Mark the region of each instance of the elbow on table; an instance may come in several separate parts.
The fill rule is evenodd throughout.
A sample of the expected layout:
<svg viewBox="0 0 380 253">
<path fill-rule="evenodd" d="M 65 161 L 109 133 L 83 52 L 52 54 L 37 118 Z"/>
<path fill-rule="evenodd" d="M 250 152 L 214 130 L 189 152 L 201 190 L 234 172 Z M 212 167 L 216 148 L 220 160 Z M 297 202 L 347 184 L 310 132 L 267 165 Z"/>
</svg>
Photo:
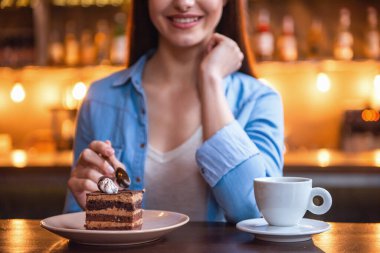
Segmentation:
<svg viewBox="0 0 380 253">
<path fill-rule="evenodd" d="M 235 224 L 241 221 L 249 219 L 260 218 L 261 216 L 261 214 L 256 204 L 255 204 L 248 207 L 244 207 L 240 208 L 235 212 L 227 215 L 226 216 L 227 221 Z"/>
</svg>

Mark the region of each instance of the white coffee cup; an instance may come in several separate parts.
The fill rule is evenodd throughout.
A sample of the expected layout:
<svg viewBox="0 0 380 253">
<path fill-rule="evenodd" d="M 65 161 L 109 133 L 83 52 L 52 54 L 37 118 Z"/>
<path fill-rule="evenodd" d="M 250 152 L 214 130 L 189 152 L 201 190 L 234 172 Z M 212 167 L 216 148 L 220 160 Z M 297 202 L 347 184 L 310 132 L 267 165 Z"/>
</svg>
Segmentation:
<svg viewBox="0 0 380 253">
<path fill-rule="evenodd" d="M 274 226 L 297 226 L 305 214 L 307 210 L 318 215 L 326 213 L 330 208 L 332 204 L 332 198 L 330 194 L 327 190 L 318 187 L 312 188 L 312 179 L 297 177 L 268 177 L 264 178 L 256 178 L 254 181 L 254 193 L 258 207 L 268 224 Z M 314 204 L 313 200 L 315 196 L 319 196 L 323 199 L 323 203 L 319 206 Z"/>
</svg>

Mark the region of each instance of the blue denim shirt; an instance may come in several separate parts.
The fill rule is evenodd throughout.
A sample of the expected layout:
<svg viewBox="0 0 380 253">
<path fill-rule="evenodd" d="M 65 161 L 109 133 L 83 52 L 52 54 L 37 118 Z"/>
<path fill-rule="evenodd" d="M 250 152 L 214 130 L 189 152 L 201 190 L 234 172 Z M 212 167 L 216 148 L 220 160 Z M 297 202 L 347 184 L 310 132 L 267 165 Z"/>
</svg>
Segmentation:
<svg viewBox="0 0 380 253">
<path fill-rule="evenodd" d="M 211 221 L 221 221 L 226 220 L 236 222 L 250 218 L 260 217 L 260 213 L 255 202 L 253 191 L 253 179 L 259 177 L 281 176 L 283 165 L 284 130 L 282 102 L 279 94 L 269 87 L 264 85 L 254 78 L 239 72 L 235 72 L 224 79 L 224 85 L 225 95 L 235 120 L 221 129 L 201 145 L 195 156 L 200 172 L 209 186 L 210 192 L 208 198 L 206 220 Z M 130 189 L 144 189 L 144 165 L 147 152 L 148 132 L 147 104 L 142 84 L 142 73 L 149 54 L 146 54 L 128 69 L 113 74 L 92 84 L 79 112 L 74 147 L 74 164 L 81 153 L 93 140 L 111 140 L 117 158 L 125 164 L 132 181 Z M 76 212 L 82 210 L 68 190 L 64 212 Z"/>
</svg>

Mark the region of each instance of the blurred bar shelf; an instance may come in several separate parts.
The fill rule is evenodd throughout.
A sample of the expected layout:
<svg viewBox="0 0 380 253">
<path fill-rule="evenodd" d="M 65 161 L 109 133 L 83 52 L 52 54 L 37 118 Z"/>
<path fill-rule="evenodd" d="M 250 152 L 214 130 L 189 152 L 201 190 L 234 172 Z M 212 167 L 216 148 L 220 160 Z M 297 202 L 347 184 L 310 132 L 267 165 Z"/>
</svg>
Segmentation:
<svg viewBox="0 0 380 253">
<path fill-rule="evenodd" d="M 12 152 L 4 154 L 0 154 L 0 169 L 7 168 L 24 169 L 43 168 L 48 169 L 52 169 L 61 168 L 70 169 L 72 162 L 72 151 L 48 152 L 26 152 L 23 150 L 13 150 Z"/>
<path fill-rule="evenodd" d="M 347 173 L 351 172 L 366 173 L 373 173 L 380 174 L 380 150 L 352 153 L 325 149 L 321 149 L 317 150 L 297 151 L 292 151 L 285 154 L 285 165 L 286 171 L 297 172 L 295 171 L 304 172 L 330 172 Z"/>
<path fill-rule="evenodd" d="M 322 186 L 328 188 L 353 188 L 375 188 L 380 190 L 380 150 L 353 153 L 324 149 L 319 150 L 297 151 L 288 152 L 285 156 L 284 176 L 298 176 L 313 178 L 313 185 Z"/>
</svg>

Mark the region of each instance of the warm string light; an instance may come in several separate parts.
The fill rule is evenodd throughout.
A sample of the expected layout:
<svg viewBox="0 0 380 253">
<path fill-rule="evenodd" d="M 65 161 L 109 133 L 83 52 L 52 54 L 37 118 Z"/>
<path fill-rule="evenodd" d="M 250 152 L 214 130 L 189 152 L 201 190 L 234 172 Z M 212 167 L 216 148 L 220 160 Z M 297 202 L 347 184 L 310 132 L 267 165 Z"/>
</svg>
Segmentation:
<svg viewBox="0 0 380 253">
<path fill-rule="evenodd" d="M 79 82 L 75 84 L 72 90 L 72 94 L 73 98 L 77 100 L 82 100 L 85 96 L 87 91 L 87 87 L 83 82 Z"/>
<path fill-rule="evenodd" d="M 371 95 L 371 102 L 372 108 L 380 108 L 380 74 L 379 74 L 374 77 L 372 90 Z M 331 89 L 331 81 L 329 77 L 326 73 L 320 72 L 322 73 L 318 73 L 316 80 L 316 86 L 317 90 L 323 93 L 328 93 Z M 372 117 L 371 115 L 371 118 L 375 118 L 375 120 L 365 120 L 368 121 L 377 121 L 380 119 L 377 119 L 378 112 L 375 113 L 377 114 Z M 367 114 L 370 112 L 364 112 Z"/>
<path fill-rule="evenodd" d="M 3 9 L 9 7 L 27 7 L 31 5 L 31 0 L 1 0 L 0 3 L 0 9 Z"/>
<path fill-rule="evenodd" d="M 317 154 L 317 158 L 319 166 L 323 167 L 327 167 L 330 163 L 331 158 L 330 153 L 327 149 L 320 149 Z"/>
<path fill-rule="evenodd" d="M 83 7 L 87 7 L 93 5 L 94 4 L 94 0 L 82 0 L 81 3 L 82 8 Z"/>
<path fill-rule="evenodd" d="M 11 7 L 13 4 L 13 0 L 2 0 L 0 3 L 0 8 L 2 9 L 7 7 Z"/>
<path fill-rule="evenodd" d="M 375 166 L 380 167 L 380 149 L 376 149 L 374 153 L 374 158 Z"/>
<path fill-rule="evenodd" d="M 368 122 L 378 122 L 380 119 L 380 113 L 377 111 L 373 109 L 366 109 L 364 110 L 363 110 L 361 115 L 363 120 L 363 121 Z"/>
<path fill-rule="evenodd" d="M 372 107 L 375 108 L 380 108 L 380 74 L 379 74 L 375 76 L 373 83 L 372 101 Z"/>
<path fill-rule="evenodd" d="M 123 4 L 124 0 L 110 0 L 110 4 L 114 6 L 118 6 Z"/>
<path fill-rule="evenodd" d="M 330 79 L 328 75 L 324 73 L 319 73 L 317 76 L 316 85 L 317 89 L 321 92 L 324 93 L 328 92 L 331 88 L 331 86 Z"/>
<path fill-rule="evenodd" d="M 13 102 L 18 103 L 19 103 L 23 102 L 26 96 L 26 94 L 24 88 L 22 84 L 17 82 L 18 83 L 15 83 L 10 93 L 10 96 Z"/>
<path fill-rule="evenodd" d="M 30 0 L 17 0 L 16 5 L 18 7 L 26 7 L 30 5 Z"/>
<path fill-rule="evenodd" d="M 66 0 L 66 4 L 69 6 L 76 6 L 80 4 L 80 0 Z"/>
<path fill-rule="evenodd" d="M 65 94 L 64 93 L 63 103 L 63 107 L 67 109 L 74 109 L 78 107 L 85 96 L 87 92 L 87 85 L 82 82 L 77 82 L 74 86 L 67 88 Z"/>
<path fill-rule="evenodd" d="M 101 7 L 102 7 L 108 4 L 110 2 L 107 0 L 95 0 L 95 2 L 96 6 Z"/>
<path fill-rule="evenodd" d="M 11 154 L 11 158 L 13 166 L 20 168 L 25 167 L 27 164 L 27 155 L 25 151 L 23 150 L 13 150 Z"/>
</svg>

